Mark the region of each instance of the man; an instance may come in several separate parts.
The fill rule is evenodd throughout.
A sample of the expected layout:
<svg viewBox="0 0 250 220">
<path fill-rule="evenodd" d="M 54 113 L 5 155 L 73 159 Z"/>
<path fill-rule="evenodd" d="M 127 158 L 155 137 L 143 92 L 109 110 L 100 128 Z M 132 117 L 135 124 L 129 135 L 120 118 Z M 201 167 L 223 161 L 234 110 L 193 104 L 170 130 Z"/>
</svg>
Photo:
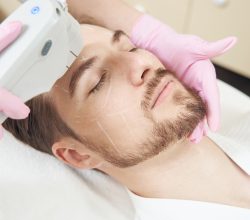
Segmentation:
<svg viewBox="0 0 250 220">
<path fill-rule="evenodd" d="M 207 113 L 206 117 L 209 127 L 212 131 L 216 131 L 219 126 L 220 111 L 219 108 L 219 96 L 216 81 L 215 69 L 209 59 L 224 53 L 232 47 L 236 41 L 236 37 L 229 37 L 222 40 L 210 43 L 203 40 L 197 36 L 178 34 L 172 28 L 149 15 L 144 14 L 129 6 L 120 0 L 110 0 L 106 1 L 100 0 L 57 0 L 64 4 L 68 4 L 69 12 L 81 23 L 89 23 L 99 25 L 108 28 L 112 30 L 119 29 L 123 30 L 131 39 L 134 44 L 138 47 L 146 49 L 158 56 L 159 58 L 168 69 L 177 74 L 179 79 L 188 86 L 197 90 L 207 106 Z M 19 99 L 4 89 L 0 87 L 0 111 L 10 118 L 26 118 L 30 110 Z M 21 33 L 21 22 L 15 29 L 10 26 L 0 27 L 0 51 L 2 46 L 6 47 L 10 41 L 15 40 L 11 36 L 16 36 Z M 190 137 L 190 140 L 196 143 L 200 141 L 205 132 L 205 120 L 202 120 L 197 126 Z M 0 140 L 2 135 L 1 126 L 0 124 Z M 9 31 L 13 32 L 10 35 Z"/>
<path fill-rule="evenodd" d="M 177 201 L 177 205 L 182 205 L 182 201 L 187 200 L 191 203 L 196 200 L 198 210 L 202 208 L 204 215 L 216 214 L 212 210 L 217 210 L 222 217 L 233 216 L 239 219 L 247 219 L 250 215 L 250 178 L 247 174 L 248 170 L 241 164 L 241 158 L 235 159 L 226 148 L 223 144 L 217 145 L 214 138 L 204 137 L 200 143 L 196 144 L 191 143 L 188 138 L 199 122 L 203 120 L 206 114 L 206 107 L 199 96 L 193 91 L 183 86 L 174 75 L 165 70 L 160 61 L 150 52 L 136 48 L 122 31 L 111 32 L 106 29 L 89 25 L 82 25 L 82 32 L 85 39 L 85 46 L 79 56 L 66 73 L 57 81 L 49 92 L 36 97 L 26 103 L 30 107 L 31 112 L 28 118 L 20 121 L 9 119 L 4 123 L 4 127 L 13 133 L 17 138 L 39 150 L 52 154 L 65 163 L 76 168 L 85 169 L 97 169 L 111 176 L 128 188 L 137 210 L 142 219 L 151 219 L 157 213 L 164 217 L 168 216 L 166 201 L 171 202 Z M 189 217 L 193 219 L 197 213 L 188 212 Z M 241 145 L 242 150 L 247 146 Z"/>
</svg>

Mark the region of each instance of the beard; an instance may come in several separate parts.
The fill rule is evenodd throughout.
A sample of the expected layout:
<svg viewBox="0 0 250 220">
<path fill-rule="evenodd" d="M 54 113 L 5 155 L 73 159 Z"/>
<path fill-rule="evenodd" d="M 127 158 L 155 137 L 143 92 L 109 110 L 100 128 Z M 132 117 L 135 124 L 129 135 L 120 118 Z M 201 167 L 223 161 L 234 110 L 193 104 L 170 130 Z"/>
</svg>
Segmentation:
<svg viewBox="0 0 250 220">
<path fill-rule="evenodd" d="M 156 87 L 158 86 L 162 78 L 168 74 L 172 74 L 163 69 L 157 70 L 154 78 L 150 80 L 146 87 L 146 91 L 143 99 L 141 105 L 144 115 L 152 124 L 152 128 L 146 140 L 142 142 L 139 146 L 135 146 L 135 149 L 140 149 L 136 152 L 123 154 L 107 147 L 102 148 L 100 153 L 104 159 L 119 168 L 126 168 L 134 166 L 151 158 L 166 150 L 170 146 L 189 137 L 198 124 L 203 120 L 206 114 L 206 107 L 201 98 L 195 90 L 185 87 L 184 91 L 180 90 L 176 90 L 173 95 L 173 101 L 175 106 L 179 109 L 177 114 L 174 119 L 168 119 L 158 122 L 154 120 L 150 111 L 150 103 Z"/>
</svg>

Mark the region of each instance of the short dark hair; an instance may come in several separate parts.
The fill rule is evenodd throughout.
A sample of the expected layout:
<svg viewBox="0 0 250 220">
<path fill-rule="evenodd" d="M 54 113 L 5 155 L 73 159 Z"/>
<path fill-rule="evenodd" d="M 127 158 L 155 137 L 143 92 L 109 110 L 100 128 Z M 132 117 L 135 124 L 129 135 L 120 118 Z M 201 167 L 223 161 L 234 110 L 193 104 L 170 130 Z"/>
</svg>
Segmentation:
<svg viewBox="0 0 250 220">
<path fill-rule="evenodd" d="M 62 119 L 53 103 L 52 98 L 45 93 L 43 93 L 28 100 L 25 104 L 30 108 L 30 112 L 29 116 L 25 119 L 20 120 L 16 120 L 9 118 L 4 121 L 3 127 L 11 133 L 15 137 L 19 140 L 26 144 L 27 144 L 40 151 L 53 155 L 52 150 L 52 145 L 63 137 L 71 137 L 81 142 L 83 142 L 80 136 L 75 133 Z"/>
</svg>

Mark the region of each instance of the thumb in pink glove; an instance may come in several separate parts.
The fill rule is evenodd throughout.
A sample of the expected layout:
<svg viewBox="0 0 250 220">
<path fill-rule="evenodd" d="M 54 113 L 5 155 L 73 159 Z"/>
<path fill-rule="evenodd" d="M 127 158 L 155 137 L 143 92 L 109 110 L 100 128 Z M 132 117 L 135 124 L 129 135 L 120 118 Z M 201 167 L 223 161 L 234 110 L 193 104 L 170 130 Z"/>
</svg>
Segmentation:
<svg viewBox="0 0 250 220">
<path fill-rule="evenodd" d="M 21 99 L 13 95 L 9 92 L 2 88 L 0 88 L 0 112 L 2 112 L 8 117 L 14 118 L 15 119 L 19 119 L 26 118 L 28 115 L 30 111 L 28 107 L 21 101 Z M 17 38 L 20 33 L 22 28 L 22 24 L 19 22 L 12 22 L 8 24 L 0 26 L 0 52 L 4 49 L 12 42 Z M 0 126 L 0 138 L 2 138 L 3 133 L 1 124 Z"/>
<path fill-rule="evenodd" d="M 146 49 L 155 54 L 162 62 L 168 70 L 176 74 L 177 77 L 187 86 L 196 90 L 207 105 L 207 112 L 206 119 L 199 124 L 190 136 L 190 140 L 196 143 L 200 141 L 202 137 L 206 132 L 206 120 L 208 123 L 209 127 L 212 131 L 216 131 L 219 126 L 220 113 L 219 96 L 216 79 L 216 73 L 213 65 L 209 59 L 224 53 L 228 50 L 236 43 L 237 39 L 234 37 L 229 37 L 219 41 L 211 43 L 203 40 L 197 36 L 178 34 L 173 29 L 154 18 L 148 15 L 144 14 L 138 20 L 135 24 L 132 30 L 131 37 L 132 42 L 138 47 Z"/>
</svg>

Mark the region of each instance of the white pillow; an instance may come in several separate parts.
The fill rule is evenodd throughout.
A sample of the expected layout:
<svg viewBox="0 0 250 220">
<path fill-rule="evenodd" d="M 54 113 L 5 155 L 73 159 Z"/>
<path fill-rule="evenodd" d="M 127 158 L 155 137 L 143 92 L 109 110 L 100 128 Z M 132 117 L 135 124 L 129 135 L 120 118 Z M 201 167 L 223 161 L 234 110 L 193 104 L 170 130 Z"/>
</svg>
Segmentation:
<svg viewBox="0 0 250 220">
<path fill-rule="evenodd" d="M 218 80 L 219 91 L 220 93 L 221 113 L 221 126 L 219 130 L 219 132 L 224 130 L 231 126 L 243 115 L 247 113 L 250 113 L 250 97 L 238 90 L 222 81 Z"/>
<path fill-rule="evenodd" d="M 0 220 L 18 220 L 22 219 L 29 220 L 81 220 L 85 219 L 92 220 L 126 220 L 133 219 L 133 208 L 127 193 L 124 188 L 108 176 L 96 171 L 91 170 L 85 171 L 76 170 L 65 165 L 51 156 L 40 152 L 16 140 L 12 135 L 5 130 L 4 139 L 0 141 Z"/>
</svg>

